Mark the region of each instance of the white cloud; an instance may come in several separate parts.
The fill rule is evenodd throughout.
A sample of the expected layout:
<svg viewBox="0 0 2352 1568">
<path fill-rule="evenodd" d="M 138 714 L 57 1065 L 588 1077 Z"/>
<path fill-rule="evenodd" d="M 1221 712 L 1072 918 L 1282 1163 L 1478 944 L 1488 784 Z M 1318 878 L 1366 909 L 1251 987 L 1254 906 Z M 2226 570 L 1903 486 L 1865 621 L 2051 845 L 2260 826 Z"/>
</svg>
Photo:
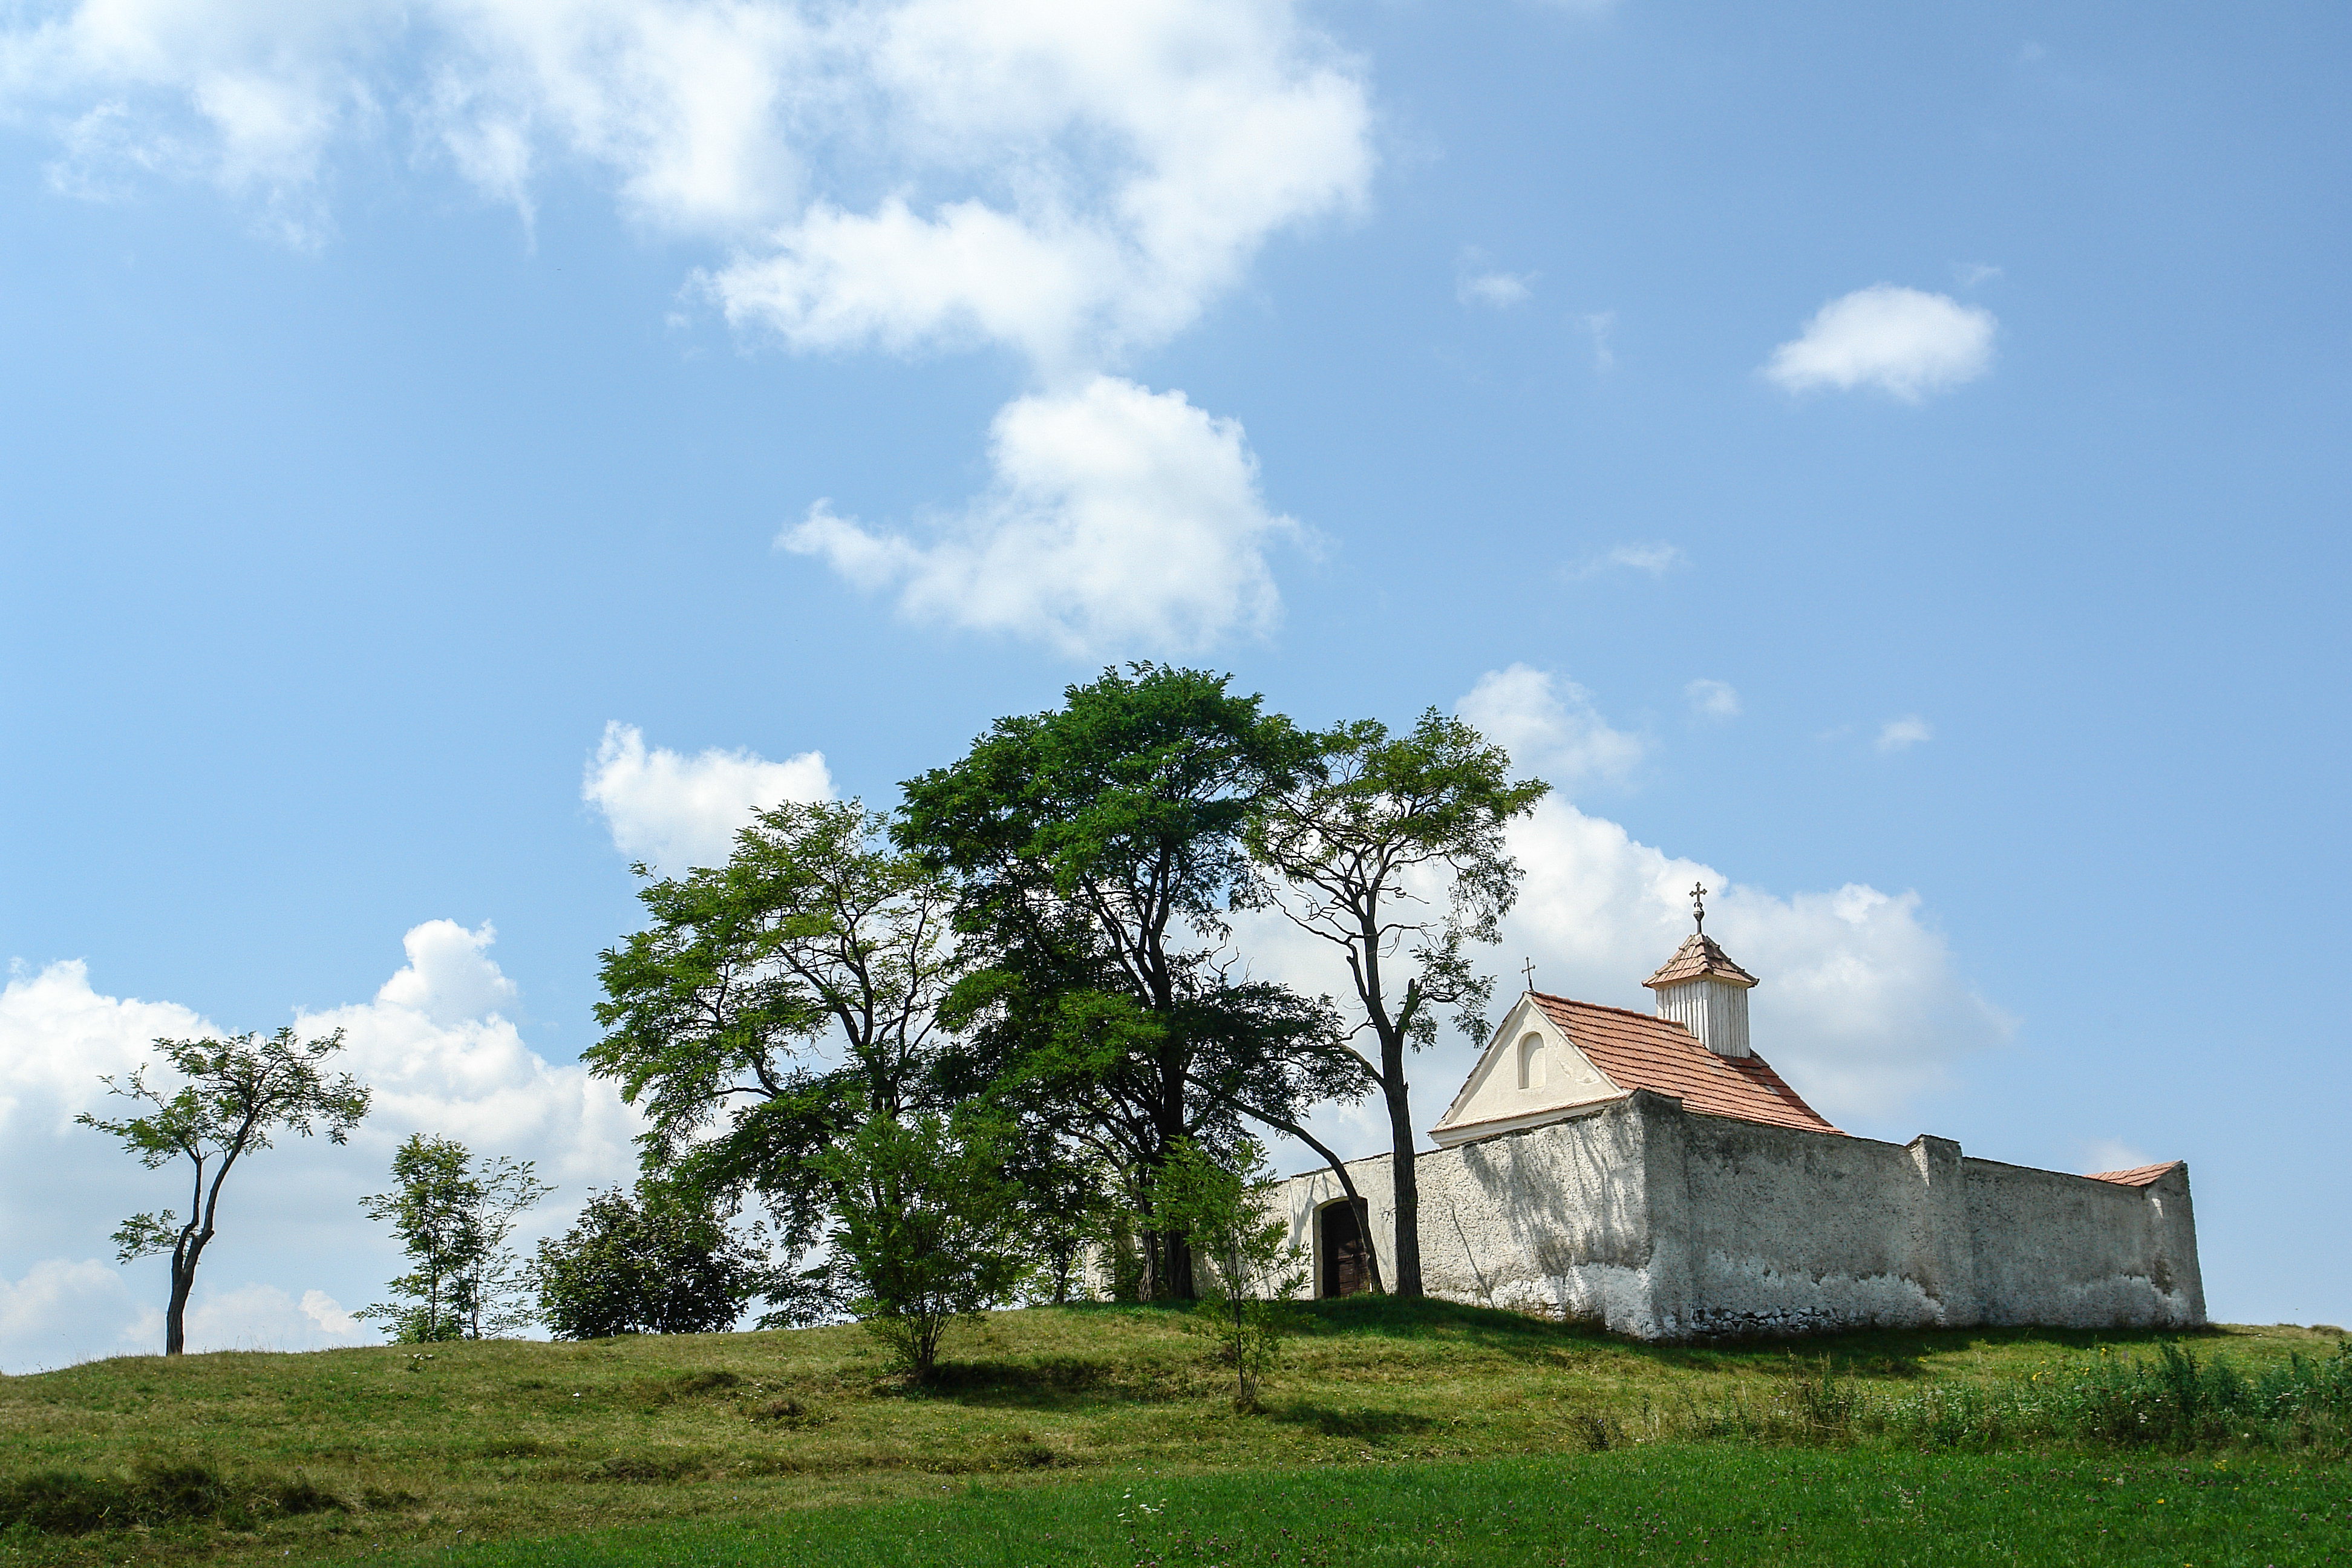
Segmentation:
<svg viewBox="0 0 2352 1568">
<path fill-rule="evenodd" d="M 337 139 L 369 130 L 379 118 L 380 98 L 369 77 L 398 18 L 397 8 L 380 0 L 313 0 L 300 4 L 184 0 L 88 0 L 33 19 L 18 9 L 0 29 L 0 112 L 22 119 L 47 110 L 61 149 L 50 179 L 62 191 L 104 196 L 138 174 L 200 179 L 259 205 L 266 225 L 298 246 L 317 242 L 327 226 L 317 194 L 327 148 Z"/>
<path fill-rule="evenodd" d="M 1972 262 L 1969 263 L 1955 263 L 1953 270 L 1960 285 L 1965 288 L 1976 288 L 1987 282 L 2000 279 L 2004 274 L 2004 268 L 1998 265 Z"/>
<path fill-rule="evenodd" d="M 1990 369 L 1997 321 L 1988 310 L 1961 304 L 1947 296 L 1879 283 L 1828 302 L 1808 323 L 1800 337 L 1777 348 L 1762 373 L 1790 392 L 1874 385 L 1907 402 L 1971 381 Z"/>
<path fill-rule="evenodd" d="M 680 874 L 692 867 L 723 865 L 731 850 L 735 834 L 759 812 L 788 801 L 813 802 L 831 798 L 832 783 L 823 753 L 809 751 L 782 762 L 770 762 L 748 751 L 708 749 L 692 758 L 665 748 L 648 749 L 637 727 L 609 721 L 595 754 L 584 772 L 581 796 L 604 816 L 615 849 L 668 874 Z"/>
<path fill-rule="evenodd" d="M 931 543 L 869 531 L 820 504 L 778 541 L 785 550 L 821 557 L 861 588 L 898 587 L 899 611 L 910 619 L 1032 637 L 1076 654 L 1134 647 L 1191 652 L 1235 633 L 1264 632 L 1274 623 L 1279 604 L 1265 552 L 1270 541 L 1297 535 L 1297 524 L 1268 509 L 1259 490 L 1256 463 L 1237 421 L 1213 417 L 1177 392 L 1156 394 L 1126 380 L 1100 375 L 1072 394 L 1038 394 L 1012 402 L 995 418 L 991 451 L 994 485 Z"/>
<path fill-rule="evenodd" d="M 1862 884 L 1780 896 L 1738 883 L 1713 868 L 1637 842 L 1622 826 L 1552 796 L 1510 830 L 1509 846 L 1527 874 L 1518 905 L 1504 923 L 1502 943 L 1477 955 L 1498 978 L 1494 1016 L 1519 992 L 1521 960 L 1533 960 L 1538 989 L 1650 1013 L 1655 999 L 1641 984 L 1690 932 L 1690 887 L 1709 887 L 1707 928 L 1762 984 L 1750 994 L 1754 1047 L 1820 1111 L 1850 1131 L 1904 1142 L 1922 1129 L 1910 1121 L 1969 1057 L 2007 1044 L 2017 1026 L 1963 980 L 1946 942 L 1924 918 L 1917 894 L 1889 895 Z M 1328 946 L 1260 910 L 1236 920 L 1235 937 L 1255 973 L 1316 994 L 1347 994 L 1348 977 Z M 1448 1029 L 1438 1046 L 1410 1058 L 1414 1127 L 1424 1131 L 1456 1091 L 1484 1047 Z M 1385 1116 L 1377 1100 L 1318 1108 L 1307 1126 L 1347 1158 L 1384 1151 L 1390 1142 Z M 1303 1144 L 1276 1139 L 1280 1167 L 1302 1171 L 1320 1163 Z"/>
<path fill-rule="evenodd" d="M 1884 723 L 1874 743 L 1877 750 L 1883 752 L 1895 752 L 1933 739 L 1933 731 L 1931 726 L 1916 715 L 1906 715 Z"/>
<path fill-rule="evenodd" d="M 1365 73 L 1285 0 L 1101 0 L 1090 5 L 922 0 L 74 0 L 41 20 L 0 21 L 0 114 L 48 118 L 67 153 L 65 184 L 93 190 L 137 174 L 200 177 L 261 196 L 280 227 L 310 241 L 323 232 L 333 150 L 395 126 L 530 222 L 535 185 L 558 170 L 595 170 L 635 221 L 724 244 L 728 256 L 697 278 L 730 322 L 802 351 L 1013 349 L 1055 390 L 1003 409 L 997 429 L 1009 461 L 1023 428 L 1082 417 L 1102 391 L 1068 389 L 1181 331 L 1233 286 L 1271 236 L 1360 207 L 1375 167 Z M 1213 503 L 1199 522 L 1144 507 L 1069 450 L 968 508 L 960 541 L 925 552 L 882 548 L 820 512 L 804 536 L 853 576 L 904 579 L 910 610 L 1079 647 L 1137 625 L 1173 645 L 1266 624 L 1278 599 L 1254 540 L 1273 526 L 1239 460 L 1239 434 L 1193 413 L 1200 430 L 1170 433 L 1145 457 L 1177 491 Z M 1207 543 L 1212 553 L 1127 616 L 1106 597 L 1133 584 L 1136 552 L 1172 539 Z M 1042 563 L 1043 576 L 1017 593 L 994 567 Z M 967 581 L 989 590 L 974 607 L 950 602 Z"/>
<path fill-rule="evenodd" d="M 1457 300 L 1465 305 L 1477 304 L 1498 308 L 1508 308 L 1525 302 L 1531 295 L 1536 273 L 1514 274 L 1503 272 L 1486 272 L 1464 276 L 1457 284 Z"/>
<path fill-rule="evenodd" d="M 1780 897 L 1731 880 L 1714 868 L 1638 843 L 1622 827 L 1551 799 L 1513 834 L 1512 845 L 1528 873 L 1521 902 L 1506 924 L 1506 950 L 1535 957 L 1539 988 L 1650 1012 L 1654 999 L 1639 984 L 1688 932 L 1691 885 L 1708 885 L 1708 931 L 1763 984 L 1750 994 L 1755 1046 L 1819 1109 L 1831 1117 L 1889 1118 L 1944 1082 L 1953 1061 L 2007 1040 L 2015 1026 L 1962 981 L 1943 938 L 1921 920 L 1917 894 L 1888 895 L 1862 884 Z"/>
<path fill-rule="evenodd" d="M 1519 770 L 1538 774 L 1558 785 L 1571 787 L 1586 782 L 1623 783 L 1644 757 L 1648 747 L 1640 736 L 1612 728 L 1595 709 L 1589 691 L 1574 682 L 1517 662 L 1502 671 L 1486 671 L 1457 706 L 1457 713 L 1508 752 Z"/>
<path fill-rule="evenodd" d="M 1710 719 L 1727 719 L 1738 716 L 1742 710 L 1741 700 L 1736 689 L 1727 682 L 1709 679 L 1696 679 L 1685 685 L 1685 694 L 1696 713 Z"/>
<path fill-rule="evenodd" d="M 68 1364 L 97 1355 L 160 1347 L 160 1331 L 152 1342 L 137 1331 L 144 1326 L 121 1270 L 97 1258 L 48 1258 L 34 1263 L 20 1279 L 0 1277 L 0 1367 L 11 1373 Z"/>
<path fill-rule="evenodd" d="M 1173 335 L 1229 286 L 1267 236 L 1307 218 L 1349 209 L 1362 199 L 1371 173 L 1369 102 L 1358 68 L 1299 20 L 1289 0 L 1127 0 L 1082 7 L 917 1 L 845 13 L 827 33 L 838 113 L 886 164 L 885 195 L 866 207 L 825 194 L 710 281 L 734 321 L 764 322 L 803 349 L 1003 342 L 1049 367 L 1081 368 Z M 958 194 L 928 203 L 901 192 L 919 182 Z"/>
<path fill-rule="evenodd" d="M 1660 542 L 1643 543 L 1621 544 L 1609 552 L 1604 559 L 1610 564 L 1644 572 L 1655 576 L 1687 563 L 1687 556 L 1679 547 Z"/>
<path fill-rule="evenodd" d="M 518 989 L 484 951 L 495 939 L 495 931 L 488 921 L 470 932 L 452 920 L 436 920 L 413 928 L 403 939 L 409 963 L 379 990 L 379 1003 L 421 1012 L 437 1026 L 450 1026 L 476 1016 L 497 1017 L 499 1008 L 513 1004 Z"/>
<path fill-rule="evenodd" d="M 189 1321 L 192 1348 L 317 1348 L 375 1336 L 352 1321 L 342 1303 L 375 1301 L 401 1263 L 389 1237 L 359 1211 L 359 1196 L 383 1188 L 393 1150 L 413 1131 L 456 1137 L 479 1152 L 530 1159 L 562 1190 L 532 1220 L 524 1240 L 562 1228 L 591 1187 L 629 1179 L 639 1121 L 609 1084 L 533 1052 L 500 1010 L 513 1006 L 516 988 L 488 956 L 491 930 L 435 920 L 405 933 L 407 962 L 367 1001 L 296 1017 L 305 1039 L 341 1026 L 347 1036 L 343 1065 L 374 1090 L 373 1109 L 345 1147 L 292 1136 L 242 1163 L 224 1193 L 222 1229 L 203 1261 Z M 150 1039 L 217 1034 L 210 1023 L 184 1006 L 108 996 L 94 990 L 81 962 L 60 962 L 36 972 L 16 971 L 0 994 L 0 1190 L 37 1199 L 0 1205 L 0 1367 L 11 1371 L 160 1347 L 164 1277 L 158 1259 L 120 1268 L 93 1257 L 124 1215 L 184 1203 L 175 1172 L 145 1172 L 105 1136 L 72 1124 L 73 1114 L 104 1101 L 99 1074 L 123 1072 L 149 1058 Z"/>
<path fill-rule="evenodd" d="M 1055 361 L 1074 350 L 1163 340 L 1227 286 L 1268 234 L 1360 201 L 1374 163 L 1362 70 L 1298 17 L 1292 0 L 1106 0 L 1089 6 L 902 0 L 839 6 L 795 0 L 84 0 L 0 22 L 0 111 L 47 119 L 81 184 L 140 174 L 200 178 L 278 204 L 318 202 L 335 150 L 397 130 L 445 151 L 459 174 L 495 198 L 528 207 L 532 183 L 567 163 L 603 171 L 624 211 L 648 226 L 736 239 L 743 251 L 714 281 L 731 313 L 765 321 L 802 346 L 897 345 L 978 335 Z"/>
</svg>

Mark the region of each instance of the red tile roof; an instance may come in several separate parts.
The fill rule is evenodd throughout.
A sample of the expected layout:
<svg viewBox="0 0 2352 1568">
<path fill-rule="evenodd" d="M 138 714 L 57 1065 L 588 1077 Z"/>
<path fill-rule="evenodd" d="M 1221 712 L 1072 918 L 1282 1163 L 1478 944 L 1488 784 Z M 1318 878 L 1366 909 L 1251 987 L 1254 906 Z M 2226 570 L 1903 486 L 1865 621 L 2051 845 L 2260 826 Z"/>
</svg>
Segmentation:
<svg viewBox="0 0 2352 1568">
<path fill-rule="evenodd" d="M 2089 1173 L 2089 1178 L 2136 1188 L 2149 1186 L 2182 1162 L 2171 1161 L 2124 1170 Z"/>
<path fill-rule="evenodd" d="M 1805 1103 L 1759 1055 L 1732 1060 L 1709 1051 L 1678 1022 L 1623 1009 L 1534 993 L 1536 1003 L 1608 1079 L 1627 1092 L 1642 1088 L 1680 1098 L 1688 1110 L 1772 1125 L 1835 1133 L 1842 1132 Z"/>
<path fill-rule="evenodd" d="M 1696 932 L 1679 947 L 1672 957 L 1644 983 L 1645 986 L 1654 988 L 1710 975 L 1747 987 L 1753 987 L 1759 982 L 1730 960 L 1712 939 Z"/>
</svg>

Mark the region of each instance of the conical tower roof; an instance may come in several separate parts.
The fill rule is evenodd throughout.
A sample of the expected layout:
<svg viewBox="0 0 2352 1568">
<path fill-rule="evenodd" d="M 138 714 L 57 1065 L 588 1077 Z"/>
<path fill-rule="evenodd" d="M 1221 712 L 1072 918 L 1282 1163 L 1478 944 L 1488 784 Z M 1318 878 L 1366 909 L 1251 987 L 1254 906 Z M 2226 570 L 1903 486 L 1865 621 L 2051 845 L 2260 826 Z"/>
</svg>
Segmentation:
<svg viewBox="0 0 2352 1568">
<path fill-rule="evenodd" d="M 1655 989 L 1698 979 L 1710 977 L 1745 988 L 1755 986 L 1759 982 L 1729 959 L 1717 942 L 1701 932 L 1696 932 L 1680 946 L 1667 963 L 1643 983 L 1645 986 Z"/>
</svg>

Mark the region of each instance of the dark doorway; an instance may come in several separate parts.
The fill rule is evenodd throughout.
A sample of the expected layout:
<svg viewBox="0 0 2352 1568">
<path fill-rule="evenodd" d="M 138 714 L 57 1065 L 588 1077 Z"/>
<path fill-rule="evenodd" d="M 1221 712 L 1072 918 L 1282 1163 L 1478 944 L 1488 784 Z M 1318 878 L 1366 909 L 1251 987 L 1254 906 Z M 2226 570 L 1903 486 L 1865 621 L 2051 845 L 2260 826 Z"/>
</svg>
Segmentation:
<svg viewBox="0 0 2352 1568">
<path fill-rule="evenodd" d="M 1370 1284 L 1370 1262 L 1366 1239 L 1368 1223 L 1366 1200 L 1360 1198 L 1328 1205 L 1319 1211 L 1321 1295 L 1328 1297 L 1345 1296 L 1367 1290 Z"/>
</svg>

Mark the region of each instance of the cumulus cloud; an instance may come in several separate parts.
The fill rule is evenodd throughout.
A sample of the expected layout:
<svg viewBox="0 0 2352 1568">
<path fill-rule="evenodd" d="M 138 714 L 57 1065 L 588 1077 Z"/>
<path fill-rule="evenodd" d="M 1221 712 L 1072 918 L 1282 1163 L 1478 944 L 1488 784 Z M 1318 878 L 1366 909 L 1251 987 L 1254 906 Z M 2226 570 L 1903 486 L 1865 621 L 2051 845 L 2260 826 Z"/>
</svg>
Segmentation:
<svg viewBox="0 0 2352 1568">
<path fill-rule="evenodd" d="M 1727 719 L 1738 716 L 1743 710 L 1739 695 L 1730 684 L 1717 679 L 1697 679 L 1686 683 L 1684 693 L 1696 714 L 1712 719 Z"/>
<path fill-rule="evenodd" d="M 1601 717 L 1586 689 L 1575 682 L 1517 662 L 1504 670 L 1486 672 L 1457 705 L 1457 713 L 1507 750 L 1521 770 L 1539 774 L 1558 785 L 1570 786 L 1590 782 L 1623 783 L 1646 755 L 1648 746 L 1640 736 L 1613 728 Z"/>
<path fill-rule="evenodd" d="M 1554 798 L 1513 832 L 1512 845 L 1528 874 L 1519 906 L 1506 921 L 1506 950 L 1535 958 L 1540 989 L 1651 1012 L 1654 998 L 1639 984 L 1689 931 L 1689 889 L 1696 881 L 1709 886 L 1708 931 L 1763 984 L 1750 994 L 1755 1046 L 1826 1115 L 1884 1122 L 1946 1082 L 1956 1060 L 2008 1040 L 2015 1024 L 1967 984 L 1943 937 L 1923 919 L 1917 893 L 1889 894 L 1863 884 L 1780 896 L 1737 881 L 1714 868 L 1634 841 L 1623 827 Z"/>
<path fill-rule="evenodd" d="M 345 1030 L 345 1067 L 374 1089 L 373 1110 L 345 1147 L 293 1137 L 240 1164 L 224 1194 L 222 1230 L 203 1261 L 189 1321 L 193 1348 L 313 1349 L 375 1337 L 352 1319 L 347 1307 L 378 1300 L 401 1262 L 388 1237 L 361 1215 L 359 1196 L 383 1188 L 393 1150 L 413 1131 L 456 1137 L 479 1152 L 530 1159 L 561 1189 L 521 1239 L 560 1229 L 591 1187 L 629 1178 L 639 1121 L 608 1084 L 533 1052 L 507 1016 L 517 990 L 488 956 L 492 931 L 434 920 L 405 933 L 406 962 L 367 1001 L 296 1016 L 302 1038 Z M 106 1237 L 125 1214 L 183 1203 L 174 1172 L 147 1172 L 72 1116 L 102 1102 L 101 1073 L 122 1073 L 148 1059 L 152 1038 L 218 1035 L 218 1028 L 186 1006 L 108 995 L 96 990 L 80 961 L 13 972 L 0 996 L 0 1190 L 40 1198 L 0 1206 L 0 1368 L 15 1371 L 160 1347 L 165 1281 L 160 1259 L 117 1268 Z"/>
<path fill-rule="evenodd" d="M 733 320 L 762 321 L 802 348 L 911 347 L 988 341 L 1017 348 L 1045 366 L 1076 366 L 1168 338 L 1236 279 L 1247 259 L 1272 232 L 1359 203 L 1371 174 L 1369 100 L 1357 69 L 1301 23 L 1287 0 L 1133 0 L 1079 8 L 918 1 L 848 13 L 827 36 L 842 60 L 834 79 L 854 83 L 857 132 L 884 148 L 897 173 L 965 192 L 928 205 L 892 191 L 864 208 L 824 195 L 710 282 Z"/>
<path fill-rule="evenodd" d="M 584 771 L 581 796 L 604 816 L 616 849 L 665 873 L 677 875 L 693 867 L 723 865 L 731 850 L 735 834 L 759 812 L 788 801 L 813 802 L 830 799 L 834 789 L 823 753 L 811 752 L 773 763 L 748 751 L 709 749 L 692 757 L 664 748 L 648 748 L 638 727 L 609 721 L 595 753 Z"/>
<path fill-rule="evenodd" d="M 1256 463 L 1237 421 L 1213 417 L 1176 392 L 1156 394 L 1124 379 L 1099 375 L 1074 393 L 1032 395 L 1010 404 L 996 416 L 991 448 L 993 486 L 930 542 L 869 530 L 820 504 L 777 542 L 786 550 L 820 558 L 866 589 L 896 588 L 899 611 L 910 619 L 1035 638 L 1076 655 L 1132 647 L 1191 652 L 1231 635 L 1270 629 L 1279 605 L 1265 553 L 1269 542 L 1298 535 L 1297 524 L 1268 508 L 1260 492 Z"/>
<path fill-rule="evenodd" d="M 633 219 L 725 247 L 698 283 L 730 322 L 802 351 L 913 353 L 997 345 L 1026 357 L 1072 420 L 1102 398 L 1069 388 L 1181 331 L 1234 285 L 1269 237 L 1360 206 L 1375 166 L 1363 68 L 1302 18 L 1296 0 L 1108 0 L 1084 6 L 919 0 L 332 0 L 290 8 L 265 0 L 73 0 L 40 19 L 0 23 L 0 112 L 48 117 L 81 185 L 138 173 L 203 176 L 320 221 L 333 150 L 393 125 L 443 153 L 464 180 L 530 216 L 535 185 L 557 168 L 597 170 Z M 1264 624 L 1275 592 L 1250 537 L 1271 525 L 1249 479 L 1234 505 L 1239 436 L 1198 416 L 1149 457 L 1181 492 L 1209 495 L 1218 510 L 1189 530 L 1091 491 L 1069 453 L 967 509 L 961 542 L 926 554 L 866 547 L 844 527 L 816 528 L 817 553 L 864 578 L 903 576 L 911 609 L 937 605 L 968 579 L 1006 587 L 985 563 L 1043 562 L 1036 586 L 935 617 L 1089 647 L 1108 612 L 1100 584 L 1128 583 L 1136 556 L 1174 533 L 1212 544 L 1212 556 L 1139 617 L 1178 637 Z M 1000 416 L 1000 444 L 1057 417 L 1056 407 L 1024 399 Z"/>
<path fill-rule="evenodd" d="M 47 117 L 59 149 L 49 173 L 53 186 L 72 194 L 106 196 L 141 174 L 204 180 L 257 205 L 266 226 L 298 246 L 316 244 L 329 226 L 319 193 L 328 150 L 337 140 L 371 130 L 379 122 L 383 100 L 372 77 L 398 23 L 398 9 L 380 0 L 324 0 L 299 5 L 194 0 L 87 1 L 37 16 L 17 10 L 0 29 L 0 114 Z"/>
<path fill-rule="evenodd" d="M 1932 739 L 1934 731 L 1928 723 L 1916 715 L 1907 715 L 1889 721 L 1883 725 L 1874 743 L 1880 752 L 1895 752 Z"/>
<path fill-rule="evenodd" d="M 1879 283 L 1829 301 L 1814 315 L 1798 338 L 1777 348 L 1762 373 L 1790 392 L 1874 385 L 1908 403 L 1978 378 L 1990 367 L 1997 322 L 1990 310 L 1962 304 L 1948 296 Z"/>
<path fill-rule="evenodd" d="M 1707 929 L 1762 983 L 1750 995 L 1754 1047 L 1822 1113 L 1852 1132 L 1905 1142 L 1922 1129 L 1913 1119 L 1969 1058 L 2008 1043 L 2016 1023 L 1973 990 L 1915 893 L 1888 894 L 1862 884 L 1780 894 L 1740 883 L 1716 868 L 1637 842 L 1623 826 L 1552 796 L 1510 831 L 1508 845 L 1527 874 L 1518 905 L 1504 923 L 1501 946 L 1482 951 L 1478 962 L 1498 975 L 1494 1017 L 1519 993 L 1521 961 L 1532 960 L 1539 990 L 1654 1013 L 1654 996 L 1640 984 L 1690 932 L 1689 888 L 1700 881 L 1709 888 Z M 1264 910 L 1237 918 L 1234 937 L 1256 973 L 1316 994 L 1348 995 L 1348 976 L 1328 947 Z M 1449 1030 L 1438 1046 L 1410 1058 L 1416 1129 L 1425 1132 L 1464 1081 L 1483 1047 Z M 1371 1101 L 1319 1107 L 1307 1125 L 1347 1158 L 1385 1151 L 1389 1137 L 1384 1113 Z M 1275 1140 L 1280 1167 L 1297 1172 L 1320 1163 L 1303 1143 Z"/>
<path fill-rule="evenodd" d="M 803 0 L 81 0 L 0 26 L 0 108 L 47 118 L 79 169 L 203 177 L 280 198 L 316 195 L 336 148 L 396 128 L 442 149 L 460 174 L 494 198 L 527 205 L 533 183 L 564 163 L 602 170 L 625 212 L 649 226 L 729 239 L 740 248 L 709 281 L 731 316 L 767 324 L 802 348 L 1000 342 L 1053 363 L 1161 340 L 1191 321 L 1274 231 L 1359 203 L 1372 172 L 1370 104 L 1360 68 L 1300 19 L 1292 0 L 1111 0 L 1084 7 L 900 0 L 837 6 Z"/>
</svg>

